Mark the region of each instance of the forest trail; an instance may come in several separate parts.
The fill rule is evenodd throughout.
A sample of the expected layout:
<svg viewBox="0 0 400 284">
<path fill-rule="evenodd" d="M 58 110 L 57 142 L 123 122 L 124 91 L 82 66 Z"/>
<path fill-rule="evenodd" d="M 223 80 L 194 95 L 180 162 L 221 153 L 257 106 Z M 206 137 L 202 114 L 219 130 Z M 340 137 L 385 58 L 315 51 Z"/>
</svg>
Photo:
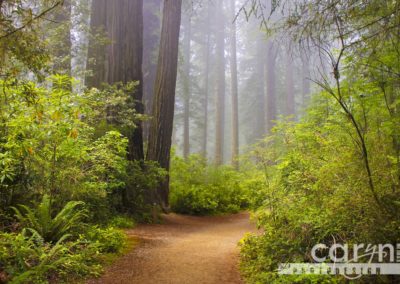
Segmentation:
<svg viewBox="0 0 400 284">
<path fill-rule="evenodd" d="M 239 213 L 239 214 L 224 216 L 202 217 L 185 216 L 176 214 L 163 215 L 163 224 L 157 225 L 142 225 L 128 231 L 128 235 L 140 239 L 139 243 L 132 251 L 125 255 L 108 268 L 100 279 L 92 280 L 88 283 L 119 283 L 156 284 L 160 283 L 167 284 L 213 284 L 220 284 L 227 283 L 231 284 L 242 283 L 238 268 L 238 260 L 239 249 L 236 245 L 246 232 L 255 231 L 255 226 L 250 222 L 248 213 Z"/>
</svg>

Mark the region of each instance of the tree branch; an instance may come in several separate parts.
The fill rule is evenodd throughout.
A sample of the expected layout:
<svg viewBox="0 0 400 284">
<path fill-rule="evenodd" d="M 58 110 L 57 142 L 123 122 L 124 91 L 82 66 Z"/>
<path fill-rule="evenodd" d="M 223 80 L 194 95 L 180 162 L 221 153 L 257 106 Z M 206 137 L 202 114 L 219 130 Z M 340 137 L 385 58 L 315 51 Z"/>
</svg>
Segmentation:
<svg viewBox="0 0 400 284">
<path fill-rule="evenodd" d="M 41 18 L 48 13 L 53 10 L 63 2 L 63 0 L 59 0 L 52 6 L 46 9 L 39 14 L 32 18 L 24 24 L 21 26 L 11 31 L 4 35 L 0 36 L 0 40 L 1 40 L 10 36 L 20 31 L 31 24 L 35 21 Z M 0 0 L 0 8 L 1 6 L 1 5 L 4 0 Z"/>
</svg>

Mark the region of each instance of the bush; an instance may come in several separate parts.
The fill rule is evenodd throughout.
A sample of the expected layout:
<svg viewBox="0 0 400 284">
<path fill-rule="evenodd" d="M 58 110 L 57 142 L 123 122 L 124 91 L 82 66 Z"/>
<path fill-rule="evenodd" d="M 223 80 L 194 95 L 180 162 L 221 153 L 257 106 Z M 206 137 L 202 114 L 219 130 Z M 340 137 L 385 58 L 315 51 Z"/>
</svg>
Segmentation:
<svg viewBox="0 0 400 284">
<path fill-rule="evenodd" d="M 25 229 L 20 233 L 0 233 L 0 246 L 2 249 L 0 253 L 0 275 L 4 275 L 5 280 L 11 283 L 46 283 L 51 279 L 52 281 L 70 278 L 72 273 L 74 277 L 91 275 L 98 276 L 102 268 L 96 260 L 97 254 L 95 247 L 80 240 L 74 241 L 66 241 L 67 237 L 63 237 L 56 244 L 46 243 L 38 233 L 32 230 Z"/>
<path fill-rule="evenodd" d="M 396 243 L 400 237 L 399 210 L 394 210 L 400 194 L 391 192 L 395 186 L 389 176 L 397 165 L 393 164 L 391 169 L 380 170 L 387 154 L 391 152 L 390 137 L 384 137 L 380 131 L 379 120 L 370 121 L 367 135 L 369 143 L 370 164 L 374 171 L 375 191 L 380 201 L 379 204 L 372 193 L 360 154 L 349 134 L 352 130 L 348 120 L 333 106 L 334 102 L 327 100 L 323 93 L 316 97 L 311 111 L 299 122 L 281 122 L 275 128 L 273 134 L 253 148 L 250 161 L 258 161 L 253 169 L 255 179 L 250 183 L 261 189 L 262 194 L 254 196 L 253 204 L 257 207 L 255 214 L 259 226 L 265 232 L 260 235 L 247 236 L 241 243 L 241 270 L 250 283 L 348 283 L 344 277 L 307 275 L 279 276 L 276 271 L 280 263 L 305 263 L 314 262 L 310 253 L 313 246 L 320 243 L 330 246 L 334 243 L 351 244 L 375 244 Z M 362 277 L 359 283 L 392 283 L 388 276 Z M 380 141 L 386 138 L 386 142 L 374 145 L 374 141 Z M 375 101 L 370 101 L 370 108 L 376 108 Z M 387 203 L 388 195 L 392 201 Z M 265 181 L 262 187 L 262 175 Z"/>
<path fill-rule="evenodd" d="M 86 240 L 97 248 L 100 253 L 120 253 L 126 244 L 126 235 L 120 230 L 116 229 L 112 227 L 105 228 L 101 228 L 97 226 L 94 226 L 89 229 L 85 235 Z"/>
<path fill-rule="evenodd" d="M 118 228 L 123 229 L 129 229 L 135 227 L 136 223 L 134 219 L 131 217 L 123 215 L 119 215 L 121 216 L 117 216 L 113 217 L 109 223 L 109 226 Z"/>
<path fill-rule="evenodd" d="M 84 224 L 82 219 L 86 217 L 86 212 L 83 208 L 83 202 L 70 201 L 55 215 L 48 195 L 44 195 L 42 201 L 37 208 L 33 209 L 26 206 L 20 206 L 21 210 L 14 208 L 22 229 L 21 233 L 0 233 L 0 276 L 14 283 L 42 283 L 48 280 L 57 281 L 90 275 L 97 276 L 101 272 L 100 254 L 109 253 L 119 253 L 125 245 L 126 237 L 123 232 L 112 227 L 107 228 L 91 227 Z M 114 219 L 114 223 L 127 226 L 134 225 L 132 220 L 122 216 Z"/>
<path fill-rule="evenodd" d="M 175 156 L 172 160 L 171 169 L 171 183 L 170 202 L 172 210 L 176 212 L 185 214 L 202 215 L 222 213 L 235 213 L 248 206 L 248 196 L 247 189 L 240 185 L 242 175 L 238 172 L 227 166 L 216 167 L 208 166 L 206 160 L 197 155 L 191 155 L 186 162 L 181 158 Z"/>
<path fill-rule="evenodd" d="M 48 195 L 43 195 L 42 201 L 36 209 L 32 209 L 24 205 L 19 205 L 20 209 L 13 208 L 16 214 L 15 216 L 23 227 L 35 230 L 38 234 L 44 238 L 44 241 L 54 243 L 60 240 L 64 235 L 72 233 L 77 229 L 82 227 L 82 220 L 87 217 L 86 212 L 83 208 L 84 202 L 74 201 L 69 201 L 53 219 L 52 214 L 51 201 Z"/>
</svg>

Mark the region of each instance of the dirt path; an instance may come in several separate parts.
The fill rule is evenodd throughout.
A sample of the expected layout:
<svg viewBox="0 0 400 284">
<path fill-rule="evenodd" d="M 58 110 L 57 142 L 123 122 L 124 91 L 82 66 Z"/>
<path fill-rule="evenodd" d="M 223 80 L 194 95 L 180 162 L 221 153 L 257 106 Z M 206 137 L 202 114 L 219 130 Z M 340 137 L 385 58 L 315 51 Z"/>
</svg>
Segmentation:
<svg viewBox="0 0 400 284">
<path fill-rule="evenodd" d="M 242 283 L 238 270 L 238 251 L 237 244 L 246 232 L 254 231 L 254 225 L 250 224 L 248 214 L 242 213 L 228 216 L 208 217 L 194 217 L 171 214 L 163 217 L 164 221 L 162 225 L 142 225 L 128 232 L 131 235 L 140 238 L 140 243 L 134 250 L 123 257 L 107 269 L 103 277 L 88 283 L 104 283 L 171 284 L 188 284 L 213 283 L 218 284 L 227 283 L 231 284 Z"/>
</svg>

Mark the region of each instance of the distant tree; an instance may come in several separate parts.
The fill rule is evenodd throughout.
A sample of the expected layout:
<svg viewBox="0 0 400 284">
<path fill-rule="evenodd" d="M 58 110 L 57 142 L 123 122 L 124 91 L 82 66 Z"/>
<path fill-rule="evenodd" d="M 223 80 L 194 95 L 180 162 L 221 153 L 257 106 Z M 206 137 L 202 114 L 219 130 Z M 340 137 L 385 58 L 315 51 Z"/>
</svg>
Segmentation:
<svg viewBox="0 0 400 284">
<path fill-rule="evenodd" d="M 255 70 L 255 74 L 254 75 L 256 79 L 255 86 L 255 90 L 256 100 L 254 110 L 254 115 L 256 120 L 254 125 L 255 139 L 260 139 L 264 137 L 266 133 L 265 120 L 266 122 L 265 97 L 265 86 L 264 82 L 265 62 L 265 36 L 259 31 L 257 36 L 256 43 Z"/>
<path fill-rule="evenodd" d="M 215 164 L 220 165 L 223 163 L 224 159 L 223 155 L 224 151 L 224 147 L 225 115 L 225 34 L 224 30 L 225 26 L 225 21 L 223 5 L 224 1 L 221 0 L 216 2 L 216 58 L 216 68 L 217 76 L 216 74 L 217 86 L 216 113 L 216 131 L 215 138 L 216 136 L 215 151 Z"/>
<path fill-rule="evenodd" d="M 157 161 L 161 167 L 168 171 L 170 166 L 170 159 L 171 141 L 173 129 L 173 123 L 177 72 L 179 37 L 181 18 L 181 12 L 182 0 L 165 0 L 164 5 L 160 45 L 156 81 L 155 81 L 153 109 L 149 135 L 147 158 L 149 160 Z M 162 182 L 156 190 L 156 201 L 160 204 L 165 211 L 169 206 L 169 176 Z"/>
<path fill-rule="evenodd" d="M 71 0 L 64 0 L 61 6 L 56 9 L 54 15 L 54 19 L 56 26 L 52 31 L 56 33 L 52 42 L 52 52 L 54 57 L 53 72 L 64 74 L 70 76 L 71 74 L 71 50 L 72 46 L 71 37 Z"/>
<path fill-rule="evenodd" d="M 231 77 L 231 85 L 232 107 L 232 153 L 231 158 L 232 164 L 237 170 L 239 167 L 238 159 L 239 153 L 239 124 L 238 101 L 238 91 L 237 58 L 237 48 L 236 44 L 237 40 L 236 29 L 236 22 L 231 23 L 231 36 L 230 40 L 231 46 L 231 55 L 230 59 Z M 235 0 L 231 0 L 230 3 L 231 14 L 231 18 L 234 19 L 236 15 L 236 10 L 235 6 L 236 2 Z"/>
<path fill-rule="evenodd" d="M 285 55 L 286 59 L 286 66 L 285 64 L 286 70 L 286 79 L 285 83 L 286 87 L 286 95 L 285 114 L 289 116 L 290 115 L 294 115 L 295 113 L 295 100 L 294 79 L 294 74 L 293 76 L 294 71 L 293 69 L 295 66 L 293 62 L 293 59 L 288 50 Z"/>
<path fill-rule="evenodd" d="M 183 82 L 184 110 L 183 119 L 184 121 L 183 126 L 184 124 L 183 135 L 183 154 L 184 158 L 188 157 L 190 153 L 190 99 L 191 95 L 190 80 L 191 80 L 190 73 L 191 65 L 190 61 L 191 53 L 191 16 L 188 12 L 184 14 L 184 21 L 183 25 L 184 31 L 184 44 L 183 48 L 184 62 L 184 75 Z"/>
<path fill-rule="evenodd" d="M 275 46 L 271 38 L 267 41 L 267 46 L 266 50 L 267 54 L 266 61 L 266 71 L 267 93 L 267 129 L 269 132 L 272 128 L 277 117 L 276 93 L 276 51 Z"/>
</svg>

